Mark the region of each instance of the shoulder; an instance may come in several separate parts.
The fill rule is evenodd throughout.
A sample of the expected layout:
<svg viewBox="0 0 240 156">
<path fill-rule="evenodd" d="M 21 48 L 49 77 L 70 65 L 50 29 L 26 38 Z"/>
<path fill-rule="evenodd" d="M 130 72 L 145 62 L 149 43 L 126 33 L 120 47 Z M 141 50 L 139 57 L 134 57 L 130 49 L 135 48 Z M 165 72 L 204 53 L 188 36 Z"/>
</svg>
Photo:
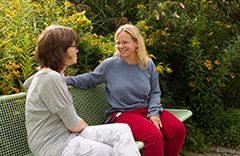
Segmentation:
<svg viewBox="0 0 240 156">
<path fill-rule="evenodd" d="M 155 64 L 149 57 L 148 60 L 148 64 L 149 68 L 152 68 L 150 69 L 155 68 Z"/>
<path fill-rule="evenodd" d="M 60 86 L 66 83 L 65 80 L 64 76 L 63 76 L 59 73 L 55 71 L 51 70 L 49 70 L 39 73 L 35 76 L 37 80 L 37 81 L 41 81 L 41 84 L 45 86 L 45 87 L 49 87 Z"/>
<path fill-rule="evenodd" d="M 38 77 L 40 77 L 45 78 L 43 80 L 47 81 L 51 81 L 64 80 L 64 77 L 59 73 L 55 71 L 51 70 L 48 70 L 43 72 L 39 74 L 38 73 Z"/>
<path fill-rule="evenodd" d="M 99 65 L 101 66 L 105 66 L 106 67 L 110 66 L 111 67 L 115 64 L 121 60 L 122 59 L 118 56 L 114 56 L 114 57 L 107 58 Z"/>
</svg>

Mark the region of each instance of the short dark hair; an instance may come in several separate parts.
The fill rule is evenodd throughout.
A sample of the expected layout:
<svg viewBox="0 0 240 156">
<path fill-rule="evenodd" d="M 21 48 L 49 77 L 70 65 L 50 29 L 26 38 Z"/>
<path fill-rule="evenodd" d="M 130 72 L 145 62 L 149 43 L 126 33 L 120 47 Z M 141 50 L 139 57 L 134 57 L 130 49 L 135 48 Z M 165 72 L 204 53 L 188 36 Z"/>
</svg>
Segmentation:
<svg viewBox="0 0 240 156">
<path fill-rule="evenodd" d="M 48 67 L 55 71 L 59 72 L 64 68 L 65 60 L 67 57 L 71 57 L 67 54 L 67 49 L 71 46 L 72 46 L 73 42 L 77 42 L 78 38 L 78 36 L 74 29 L 67 27 L 56 25 L 51 25 L 47 27 L 46 27 L 44 31 L 42 32 L 37 41 L 37 46 L 35 50 L 35 56 L 41 68 L 46 67 Z"/>
</svg>

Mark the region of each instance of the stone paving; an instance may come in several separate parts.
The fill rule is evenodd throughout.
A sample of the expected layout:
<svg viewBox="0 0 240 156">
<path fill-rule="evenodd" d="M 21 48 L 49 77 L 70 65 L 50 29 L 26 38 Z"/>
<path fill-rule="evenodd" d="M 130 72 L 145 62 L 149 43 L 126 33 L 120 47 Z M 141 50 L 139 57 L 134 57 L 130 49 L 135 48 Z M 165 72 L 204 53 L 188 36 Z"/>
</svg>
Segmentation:
<svg viewBox="0 0 240 156">
<path fill-rule="evenodd" d="M 209 151 L 207 152 L 201 153 L 187 152 L 187 155 L 185 156 L 240 156 L 240 151 L 239 151 L 235 149 L 220 147 L 211 147 Z"/>
</svg>

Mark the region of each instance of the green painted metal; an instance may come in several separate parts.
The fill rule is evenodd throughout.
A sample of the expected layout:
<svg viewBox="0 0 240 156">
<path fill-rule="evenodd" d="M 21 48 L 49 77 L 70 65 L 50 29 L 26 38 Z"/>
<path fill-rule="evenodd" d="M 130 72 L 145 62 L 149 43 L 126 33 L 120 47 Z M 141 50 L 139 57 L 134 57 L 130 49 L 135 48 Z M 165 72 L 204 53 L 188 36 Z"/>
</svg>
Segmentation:
<svg viewBox="0 0 240 156">
<path fill-rule="evenodd" d="M 26 92 L 22 93 L 16 94 L 13 95 L 3 96 L 0 97 L 0 139 L 1 144 L 0 149 L 0 155 L 23 155 L 32 156 L 31 152 L 28 147 L 27 139 L 27 135 L 25 125 L 25 106 Z M 88 89 L 84 89 L 76 88 L 71 86 L 67 86 L 72 96 L 75 109 L 78 115 L 85 120 L 88 125 L 98 125 L 103 123 L 106 117 L 104 111 L 109 108 L 109 107 L 105 93 L 105 85 L 100 85 L 95 88 Z M 190 110 L 178 109 L 166 109 L 175 115 L 179 120 L 183 122 L 193 114 Z M 140 150 L 144 147 L 144 143 L 140 141 L 136 141 L 136 144 Z"/>
</svg>

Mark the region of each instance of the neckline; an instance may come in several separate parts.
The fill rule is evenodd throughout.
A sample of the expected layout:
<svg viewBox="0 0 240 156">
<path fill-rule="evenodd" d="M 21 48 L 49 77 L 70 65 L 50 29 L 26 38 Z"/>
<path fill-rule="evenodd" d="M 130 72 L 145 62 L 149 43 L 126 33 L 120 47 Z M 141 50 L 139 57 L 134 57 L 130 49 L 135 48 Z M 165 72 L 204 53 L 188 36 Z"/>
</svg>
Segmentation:
<svg viewBox="0 0 240 156">
<path fill-rule="evenodd" d="M 121 60 L 126 64 L 130 66 L 136 66 L 137 65 L 138 67 L 138 63 L 134 64 L 130 64 L 125 61 L 122 57 L 123 56 L 120 56 Z"/>
</svg>

